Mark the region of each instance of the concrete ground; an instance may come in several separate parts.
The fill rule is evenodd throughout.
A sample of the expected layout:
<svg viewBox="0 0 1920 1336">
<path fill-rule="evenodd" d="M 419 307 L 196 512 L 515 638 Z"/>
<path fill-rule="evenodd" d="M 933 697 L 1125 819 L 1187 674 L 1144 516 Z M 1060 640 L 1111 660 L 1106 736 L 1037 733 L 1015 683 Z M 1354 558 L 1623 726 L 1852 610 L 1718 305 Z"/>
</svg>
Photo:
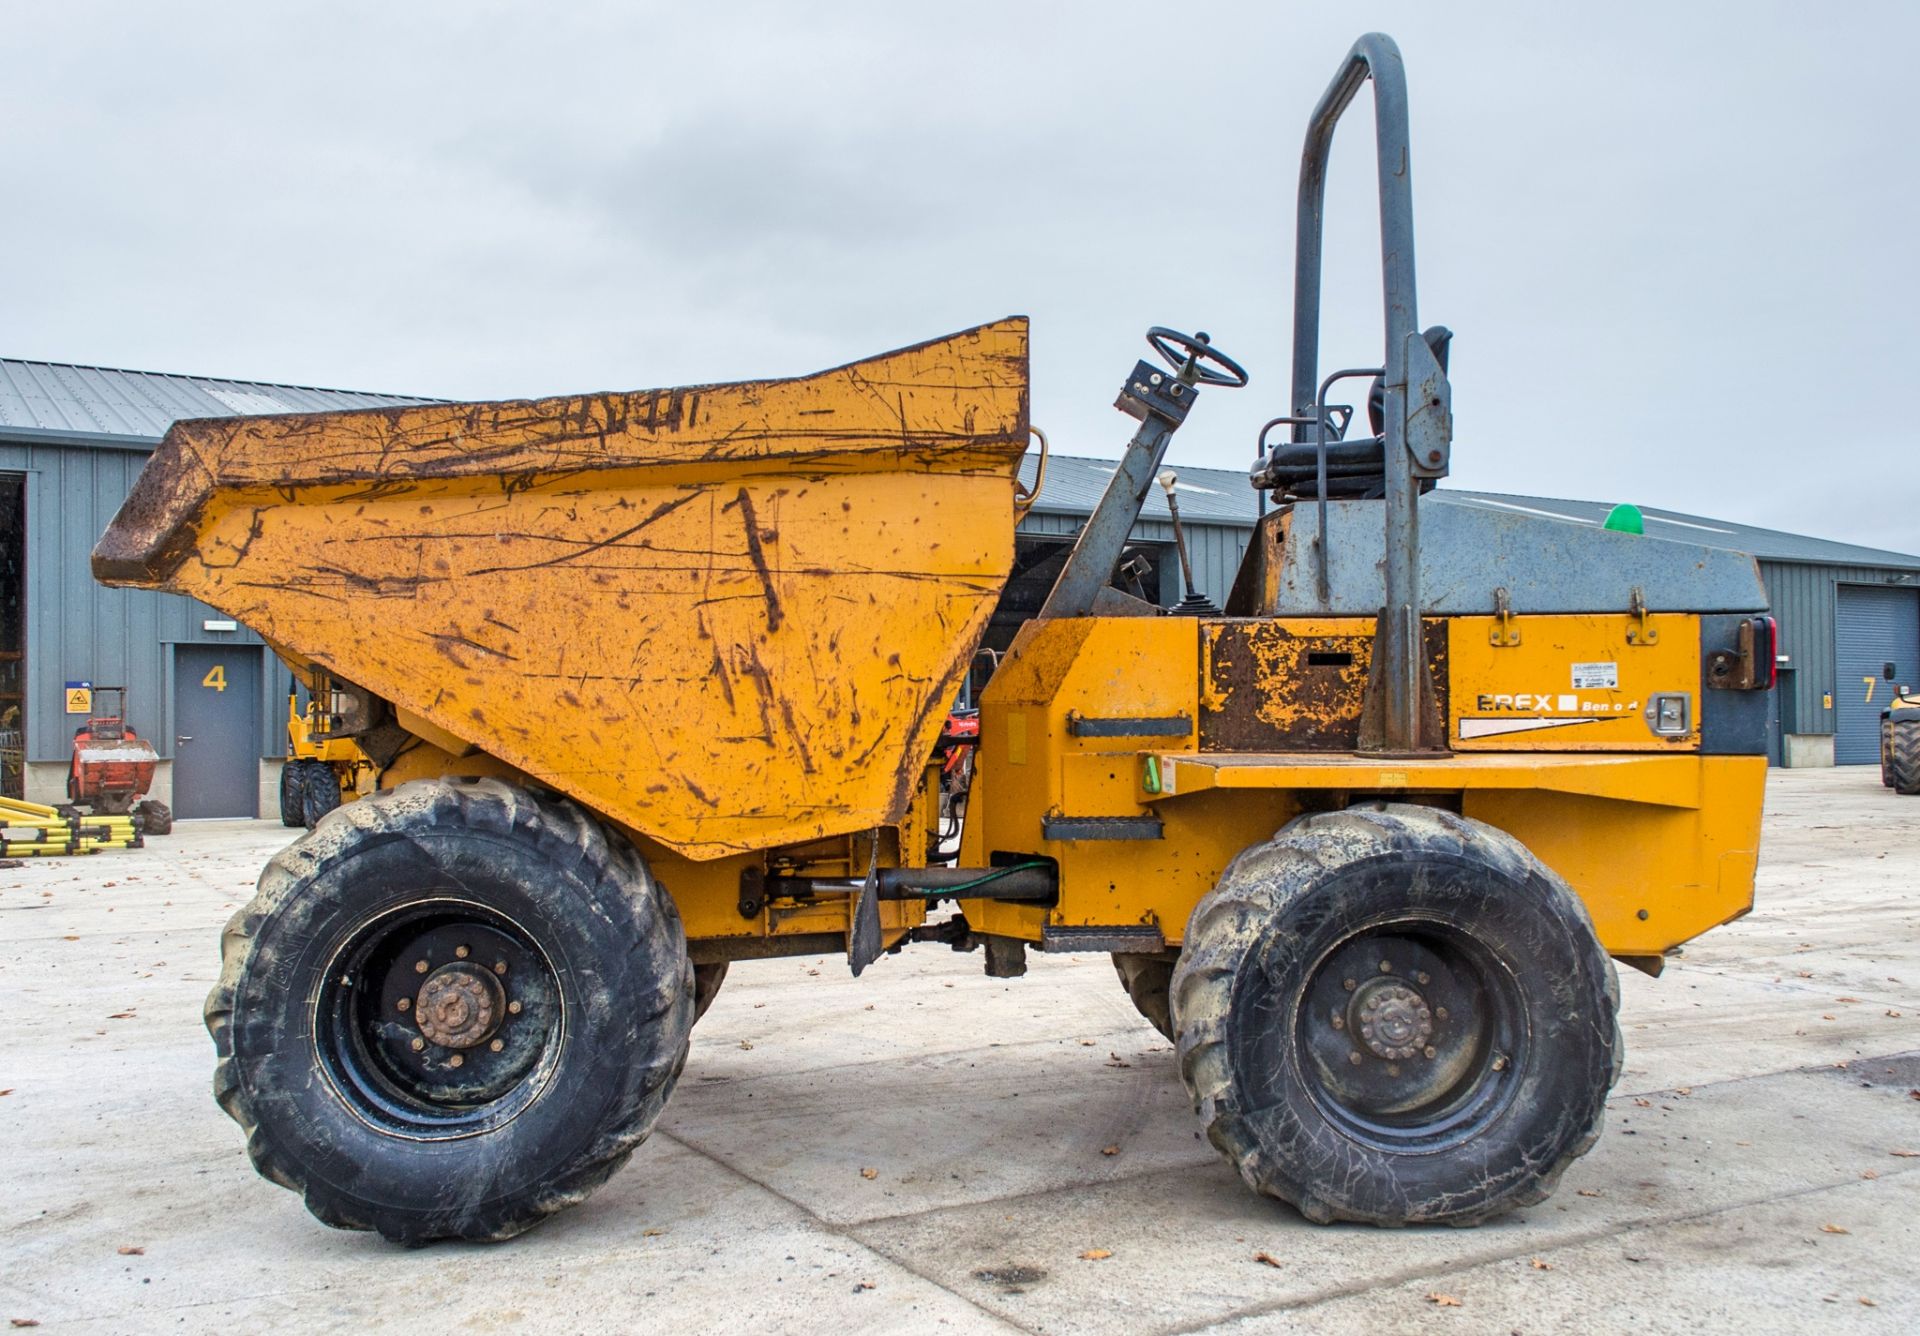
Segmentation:
<svg viewBox="0 0 1920 1336">
<path fill-rule="evenodd" d="M 1167 1046 L 1133 1014 L 1105 958 L 1038 958 L 1024 981 L 986 980 L 979 959 L 929 947 L 884 961 L 855 983 L 841 961 L 812 959 L 739 965 L 699 1029 L 678 1093 L 651 1141 L 590 1202 L 510 1244 L 404 1250 L 318 1226 L 292 1195 L 256 1177 L 208 1090 L 212 1051 L 198 1012 L 215 973 L 218 929 L 287 832 L 263 821 L 187 825 L 143 849 L 0 871 L 0 1156 L 0 1317 L 53 1331 L 446 1329 L 465 1330 L 1225 1332 L 1314 1331 L 1920 1330 L 1920 1157 L 1920 1081 L 1920 800 L 1895 798 L 1865 769 L 1777 772 L 1770 783 L 1758 909 L 1697 943 L 1659 982 L 1623 972 L 1628 1062 L 1603 1139 L 1546 1204 L 1480 1230 L 1321 1228 L 1247 1192 L 1198 1135 Z"/>
</svg>

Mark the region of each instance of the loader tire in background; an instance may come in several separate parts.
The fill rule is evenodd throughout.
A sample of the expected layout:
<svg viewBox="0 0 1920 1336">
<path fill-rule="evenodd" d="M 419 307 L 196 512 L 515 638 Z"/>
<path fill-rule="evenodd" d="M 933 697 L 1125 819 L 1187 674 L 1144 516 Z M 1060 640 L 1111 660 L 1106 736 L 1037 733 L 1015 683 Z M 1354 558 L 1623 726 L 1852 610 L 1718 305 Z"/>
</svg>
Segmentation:
<svg viewBox="0 0 1920 1336">
<path fill-rule="evenodd" d="M 332 1227 L 376 1230 L 393 1241 L 503 1240 L 582 1200 L 622 1164 L 655 1124 L 685 1060 L 695 989 L 680 918 L 635 850 L 570 802 L 490 779 L 416 781 L 348 805 L 268 862 L 254 900 L 230 921 L 223 939 L 223 972 L 205 1007 L 216 1050 L 215 1097 L 247 1133 L 249 1154 L 263 1177 L 302 1193 L 310 1212 Z"/>
<path fill-rule="evenodd" d="M 339 778 L 332 766 L 323 761 L 304 761 L 305 774 L 300 783 L 303 821 L 309 829 L 317 825 L 321 819 L 341 805 L 342 790 Z"/>
<path fill-rule="evenodd" d="M 1112 959 L 1122 986 L 1138 1011 L 1161 1035 L 1170 1041 L 1174 1039 L 1170 1002 L 1170 991 L 1174 967 L 1179 953 L 1171 950 L 1157 953 L 1114 953 Z"/>
<path fill-rule="evenodd" d="M 697 1023 L 706 1013 L 712 1004 L 728 972 L 728 962 L 723 961 L 707 964 L 693 965 L 693 1004 L 692 1021 Z"/>
<path fill-rule="evenodd" d="M 1546 1198 L 1567 1166 L 1595 1143 L 1623 1054 L 1617 1023 L 1617 979 L 1578 896 L 1513 838 L 1483 824 L 1434 808 L 1378 803 L 1298 818 L 1271 840 L 1241 853 L 1193 912 L 1172 988 L 1178 1062 L 1210 1139 L 1255 1190 L 1292 1203 L 1310 1220 L 1471 1225 Z"/>
<path fill-rule="evenodd" d="M 301 828 L 307 825 L 304 813 L 304 781 L 306 773 L 306 762 L 298 760 L 289 760 L 282 765 L 279 786 L 279 808 L 282 825 L 289 828 Z"/>
<path fill-rule="evenodd" d="M 1889 783 L 1897 794 L 1908 796 L 1920 795 L 1920 718 L 1886 720 L 1887 735 L 1883 767 Z"/>
</svg>

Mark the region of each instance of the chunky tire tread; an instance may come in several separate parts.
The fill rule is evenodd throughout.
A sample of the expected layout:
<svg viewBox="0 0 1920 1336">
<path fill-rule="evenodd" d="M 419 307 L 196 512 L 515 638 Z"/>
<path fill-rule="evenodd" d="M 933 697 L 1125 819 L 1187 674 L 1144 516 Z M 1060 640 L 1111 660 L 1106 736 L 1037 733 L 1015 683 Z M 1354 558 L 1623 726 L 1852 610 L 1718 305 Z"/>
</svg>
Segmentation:
<svg viewBox="0 0 1920 1336">
<path fill-rule="evenodd" d="M 255 898 L 230 919 L 222 936 L 222 971 L 205 1004 L 204 1019 L 218 1054 L 212 1088 L 217 1102 L 246 1134 L 250 1159 L 262 1177 L 302 1194 L 309 1210 L 324 1223 L 342 1229 L 377 1230 L 393 1241 L 417 1244 L 448 1238 L 490 1242 L 509 1238 L 585 1198 L 622 1165 L 653 1127 L 686 1061 L 694 984 L 678 913 L 629 842 L 610 833 L 570 802 L 493 779 L 416 781 L 335 809 L 310 832 L 273 857 L 262 871 Z M 634 1070 L 634 1097 L 561 1169 L 523 1200 L 490 1203 L 484 1221 L 424 1218 L 417 1212 L 372 1210 L 335 1185 L 308 1180 L 301 1165 L 259 1116 L 234 1049 L 234 1012 L 264 926 L 319 876 L 368 845 L 407 837 L 422 828 L 437 831 L 462 828 L 510 836 L 588 884 L 593 895 L 580 912 L 606 915 L 606 906 L 623 902 L 638 931 L 632 950 L 678 968 L 665 971 L 653 995 L 620 999 L 634 1006 L 636 1023 L 658 1020 L 677 1031 L 659 1060 Z M 633 924 L 608 921 L 606 930 L 633 933 Z"/>
<path fill-rule="evenodd" d="M 1241 852 L 1193 911 L 1170 986 L 1178 1065 L 1209 1139 L 1255 1191 L 1290 1202 L 1308 1219 L 1320 1224 L 1343 1220 L 1389 1226 L 1430 1221 L 1468 1227 L 1548 1198 L 1568 1166 L 1596 1143 L 1604 1122 L 1605 1100 L 1597 1099 L 1590 1120 L 1569 1148 L 1548 1164 L 1528 1165 L 1501 1188 L 1465 1208 L 1441 1197 L 1392 1214 L 1329 1200 L 1318 1192 L 1313 1178 L 1264 1153 L 1238 1104 L 1228 1030 L 1236 979 L 1243 967 L 1259 968 L 1262 931 L 1314 885 L 1315 874 L 1388 853 L 1413 849 L 1445 857 L 1477 859 L 1515 881 L 1544 878 L 1563 895 L 1562 906 L 1593 942 L 1590 920 L 1576 894 L 1505 832 L 1437 808 L 1381 803 L 1299 817 L 1271 840 Z M 1596 1021 L 1603 1016 L 1612 1054 L 1607 1088 L 1619 1079 L 1625 1050 L 1618 1024 L 1619 988 L 1615 966 L 1592 944 L 1604 969 L 1603 995 L 1591 999 Z"/>
<path fill-rule="evenodd" d="M 144 798 L 134 805 L 132 814 L 142 835 L 169 835 L 173 828 L 173 816 L 171 808 L 167 804 L 152 798 Z"/>
<path fill-rule="evenodd" d="M 1177 950 L 1157 953 L 1113 953 L 1112 959 L 1122 986 L 1138 1011 L 1161 1035 L 1171 1042 L 1174 1038 L 1171 1004 L 1171 987 L 1174 965 L 1178 957 Z"/>
<path fill-rule="evenodd" d="M 1920 795 L 1920 719 L 1888 720 L 1884 726 L 1889 730 L 1885 767 L 1890 785 L 1896 793 L 1905 796 Z"/>
<path fill-rule="evenodd" d="M 324 817 L 342 804 L 343 794 L 339 776 L 327 762 L 316 760 L 301 762 L 305 769 L 305 773 L 299 784 L 303 822 L 309 829 L 316 826 Z"/>
<path fill-rule="evenodd" d="M 289 828 L 304 828 L 306 824 L 304 813 L 304 781 L 306 773 L 304 761 L 295 759 L 285 762 L 282 767 L 279 783 L 279 811 L 282 825 Z"/>
</svg>

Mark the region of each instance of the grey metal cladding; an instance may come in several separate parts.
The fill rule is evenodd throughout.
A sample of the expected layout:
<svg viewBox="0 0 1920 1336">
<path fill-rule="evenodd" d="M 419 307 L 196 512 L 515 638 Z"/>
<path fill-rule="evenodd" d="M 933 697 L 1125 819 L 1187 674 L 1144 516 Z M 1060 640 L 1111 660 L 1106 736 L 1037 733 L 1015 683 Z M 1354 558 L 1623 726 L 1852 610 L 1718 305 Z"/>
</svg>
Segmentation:
<svg viewBox="0 0 1920 1336">
<path fill-rule="evenodd" d="M 1636 587 L 1650 610 L 1764 613 L 1768 598 L 1752 556 L 1688 542 L 1618 532 L 1547 516 L 1458 505 L 1430 505 L 1422 508 L 1420 556 L 1423 609 L 1435 615 L 1486 615 L 1495 611 L 1496 588 L 1505 588 L 1515 615 L 1627 610 Z M 1279 578 L 1278 613 L 1373 616 L 1383 604 L 1384 513 L 1376 501 L 1335 501 L 1328 505 L 1330 603 L 1320 601 L 1315 574 L 1317 515 L 1310 505 L 1294 509 Z"/>
</svg>

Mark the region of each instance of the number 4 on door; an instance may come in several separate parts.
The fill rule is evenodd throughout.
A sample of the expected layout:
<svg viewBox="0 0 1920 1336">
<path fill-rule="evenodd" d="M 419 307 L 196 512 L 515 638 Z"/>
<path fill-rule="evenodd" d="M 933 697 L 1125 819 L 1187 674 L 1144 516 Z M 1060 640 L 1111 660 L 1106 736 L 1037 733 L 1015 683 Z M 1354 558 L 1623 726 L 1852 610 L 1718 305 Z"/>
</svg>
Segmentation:
<svg viewBox="0 0 1920 1336">
<path fill-rule="evenodd" d="M 201 685 L 221 692 L 225 691 L 227 684 L 223 665 L 215 664 L 202 679 Z"/>
</svg>

